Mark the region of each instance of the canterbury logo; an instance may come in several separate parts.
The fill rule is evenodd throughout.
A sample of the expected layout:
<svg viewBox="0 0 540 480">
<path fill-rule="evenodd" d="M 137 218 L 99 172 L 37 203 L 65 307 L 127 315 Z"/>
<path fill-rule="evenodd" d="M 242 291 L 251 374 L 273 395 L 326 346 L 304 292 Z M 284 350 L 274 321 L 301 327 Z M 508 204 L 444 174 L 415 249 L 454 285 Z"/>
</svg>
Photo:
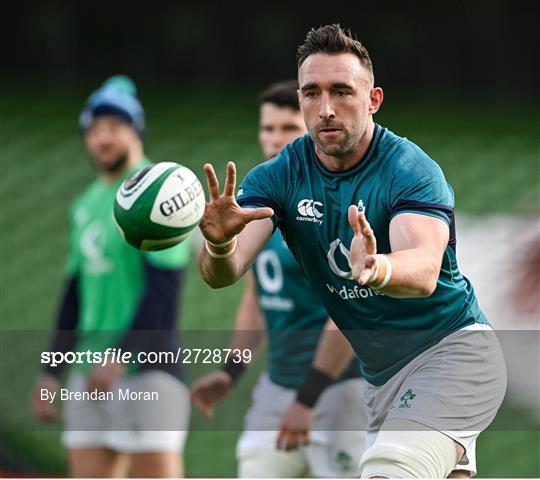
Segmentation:
<svg viewBox="0 0 540 480">
<path fill-rule="evenodd" d="M 298 204 L 297 208 L 299 213 L 304 216 L 317 218 L 318 219 L 324 216 L 319 210 L 317 210 L 317 207 L 323 207 L 323 204 L 320 202 L 308 199 L 302 199 Z"/>
<path fill-rule="evenodd" d="M 327 253 L 327 258 L 330 268 L 334 274 L 344 279 L 353 280 L 351 263 L 349 250 L 344 246 L 340 239 L 335 239 L 330 245 L 329 249 Z M 345 259 L 350 270 L 345 271 L 340 269 L 337 264 L 336 260 L 336 256 L 338 248 L 340 253 Z"/>
</svg>

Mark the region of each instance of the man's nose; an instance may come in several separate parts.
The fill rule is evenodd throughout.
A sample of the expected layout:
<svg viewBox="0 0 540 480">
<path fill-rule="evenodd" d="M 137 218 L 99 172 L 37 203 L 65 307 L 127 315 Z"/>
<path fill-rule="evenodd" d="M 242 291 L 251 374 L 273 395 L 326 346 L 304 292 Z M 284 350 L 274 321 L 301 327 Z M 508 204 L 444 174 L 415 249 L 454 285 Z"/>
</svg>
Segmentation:
<svg viewBox="0 0 540 480">
<path fill-rule="evenodd" d="M 335 112 L 333 106 L 331 102 L 330 96 L 327 92 L 323 92 L 321 96 L 321 100 L 320 109 L 319 115 L 321 119 L 326 120 L 330 119 L 335 117 Z"/>
<path fill-rule="evenodd" d="M 95 137 L 96 142 L 100 144 L 107 144 L 111 142 L 113 136 L 110 132 L 103 130 L 96 132 Z"/>
</svg>

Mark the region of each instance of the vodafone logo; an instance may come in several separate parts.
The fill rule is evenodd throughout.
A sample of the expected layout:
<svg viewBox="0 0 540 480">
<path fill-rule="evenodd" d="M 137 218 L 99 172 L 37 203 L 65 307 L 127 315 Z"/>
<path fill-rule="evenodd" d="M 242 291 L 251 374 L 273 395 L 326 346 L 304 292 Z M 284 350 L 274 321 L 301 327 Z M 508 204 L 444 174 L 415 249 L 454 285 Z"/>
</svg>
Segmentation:
<svg viewBox="0 0 540 480">
<path fill-rule="evenodd" d="M 327 258 L 330 268 L 334 274 L 341 278 L 349 280 L 353 280 L 352 269 L 350 257 L 350 252 L 341 241 L 339 238 L 331 243 L 328 250 L 327 254 Z M 342 256 L 343 263 L 346 263 L 348 270 L 342 270 L 338 266 L 336 255 Z"/>
<path fill-rule="evenodd" d="M 303 199 L 298 203 L 297 208 L 300 215 L 295 218 L 299 221 L 304 221 L 316 223 L 320 226 L 324 220 L 321 220 L 324 214 L 320 212 L 318 208 L 323 208 L 323 204 L 319 202 L 312 199 Z"/>
<path fill-rule="evenodd" d="M 353 280 L 350 252 L 341 241 L 338 237 L 329 245 L 329 249 L 327 253 L 327 258 L 330 269 L 335 275 L 344 280 Z M 330 293 L 338 295 L 342 300 L 353 300 L 364 299 L 376 296 L 384 296 L 384 294 L 374 289 L 356 284 L 352 287 L 349 285 L 334 285 L 331 283 L 325 283 Z"/>
</svg>

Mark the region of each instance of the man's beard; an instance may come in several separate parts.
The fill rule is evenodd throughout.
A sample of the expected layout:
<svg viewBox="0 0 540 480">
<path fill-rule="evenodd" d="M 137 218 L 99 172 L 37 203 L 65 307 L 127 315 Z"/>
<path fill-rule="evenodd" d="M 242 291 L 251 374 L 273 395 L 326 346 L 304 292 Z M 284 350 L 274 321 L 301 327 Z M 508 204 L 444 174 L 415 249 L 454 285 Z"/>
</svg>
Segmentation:
<svg viewBox="0 0 540 480">
<path fill-rule="evenodd" d="M 110 174 L 116 174 L 123 171 L 128 161 L 128 153 L 126 152 L 117 156 L 115 160 L 110 163 L 104 164 L 97 162 L 93 162 L 97 169 Z"/>
<path fill-rule="evenodd" d="M 310 135 L 314 142 L 321 151 L 327 155 L 339 158 L 343 157 L 354 151 L 361 142 L 364 137 L 366 130 L 361 133 L 362 128 L 356 128 L 351 132 L 350 130 L 340 127 L 343 134 L 344 138 L 338 142 L 334 141 L 330 141 L 326 142 L 319 137 L 320 129 L 324 127 L 331 128 L 333 125 L 324 125 L 317 128 L 319 129 L 312 133 L 310 130 Z"/>
</svg>

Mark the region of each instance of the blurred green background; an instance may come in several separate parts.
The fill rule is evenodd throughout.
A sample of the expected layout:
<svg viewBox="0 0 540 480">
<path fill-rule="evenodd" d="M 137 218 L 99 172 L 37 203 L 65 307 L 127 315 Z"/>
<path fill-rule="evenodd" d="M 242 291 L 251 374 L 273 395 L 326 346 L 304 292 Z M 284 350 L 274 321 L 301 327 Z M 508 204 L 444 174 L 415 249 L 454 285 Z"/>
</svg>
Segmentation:
<svg viewBox="0 0 540 480">
<path fill-rule="evenodd" d="M 2 174 L 0 178 L 1 231 L 0 256 L 0 326 L 2 330 L 48 330 L 52 327 L 66 251 L 66 213 L 71 200 L 93 179 L 95 174 L 85 153 L 76 121 L 88 89 L 47 90 L 10 85 L 4 87 L 0 118 Z M 513 215 L 538 214 L 539 200 L 538 114 L 536 107 L 471 104 L 458 100 L 419 102 L 413 98 L 405 102 L 389 95 L 376 121 L 419 144 L 440 163 L 456 193 L 458 214 L 463 213 L 485 214 L 503 212 Z M 146 152 L 155 161 L 175 161 L 190 166 L 202 179 L 202 164 L 208 161 L 213 162 L 222 178 L 226 161 L 236 161 L 240 179 L 261 157 L 257 141 L 257 117 L 256 92 L 198 93 L 181 94 L 175 91 L 142 91 L 141 96 L 147 112 L 148 130 Z M 493 428 L 481 436 L 478 445 L 479 472 L 482 477 L 536 477 L 540 475 L 539 459 L 540 441 L 538 430 L 513 431 L 511 423 L 535 425 L 536 420 L 525 411 L 512 407 L 511 399 L 496 421 L 505 428 Z M 17 432 L 10 423 L 10 413 L 0 399 L 1 430 L 0 451 L 4 466 L 16 466 L 29 473 L 64 473 L 66 468 L 65 457 L 56 432 Z M 224 330 L 232 327 L 243 283 L 218 291 L 211 290 L 199 278 L 194 255 L 190 265 L 183 311 L 182 330 Z M 187 476 L 235 476 L 234 450 L 238 432 L 192 431 L 189 435 L 185 452 Z M 218 409 L 217 415 L 225 414 L 239 398 L 246 399 L 263 361 L 259 361 L 247 377 L 242 379 L 237 392 Z"/>
<path fill-rule="evenodd" d="M 538 90 L 540 47 L 537 38 L 540 3 L 525 5 L 509 0 L 480 0 L 473 2 L 343 2 L 323 8 L 300 2 L 161 2 L 154 4 L 131 2 L 59 2 L 55 0 L 31 0 L 12 4 L 0 33 L 4 47 L 0 73 L 0 330 L 42 330 L 44 342 L 53 323 L 67 245 L 66 212 L 71 201 L 95 176 L 82 144 L 76 121 L 85 99 L 107 76 L 122 72 L 136 79 L 147 115 L 147 154 L 155 161 L 175 161 L 187 165 L 202 177 L 202 163 L 213 162 L 222 178 L 226 161 L 236 161 L 240 178 L 262 158 L 257 143 L 257 92 L 271 83 L 296 75 L 295 50 L 311 27 L 338 21 L 351 28 L 372 54 L 377 83 L 385 88 L 385 101 L 376 121 L 419 144 L 441 165 L 456 194 L 458 245 L 461 215 L 474 214 L 479 219 L 491 214 L 536 218 L 540 215 L 539 111 Z M 16 358 L 1 356 L 19 345 L 5 345 L 11 336 L 2 335 L 0 345 L 0 473 L 64 474 L 67 464 L 56 432 L 20 431 L 16 424 L 26 412 L 27 398 L 21 398 L 15 409 L 3 381 L 19 367 Z M 540 439 L 537 419 L 508 399 L 492 427 L 478 441 L 479 473 L 486 477 L 540 477 Z M 221 291 L 210 290 L 200 279 L 193 255 L 189 270 L 182 320 L 183 330 L 223 330 L 231 328 L 244 281 Z M 234 476 L 235 470 L 234 450 L 238 432 L 212 431 L 210 425 L 190 432 L 185 450 L 186 470 L 189 476 Z M 237 390 L 217 411 L 217 417 L 247 406 L 250 390 L 264 362 L 263 357 L 240 383 Z M 203 425 L 201 417 L 194 412 L 194 424 Z"/>
</svg>

